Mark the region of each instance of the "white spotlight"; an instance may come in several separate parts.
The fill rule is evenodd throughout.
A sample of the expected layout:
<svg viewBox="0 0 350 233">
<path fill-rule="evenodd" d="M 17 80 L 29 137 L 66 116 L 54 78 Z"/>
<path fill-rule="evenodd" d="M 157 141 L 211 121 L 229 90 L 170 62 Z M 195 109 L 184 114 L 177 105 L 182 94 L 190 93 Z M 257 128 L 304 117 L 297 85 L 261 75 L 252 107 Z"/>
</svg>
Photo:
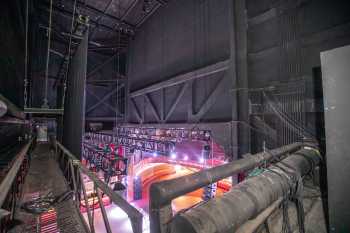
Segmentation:
<svg viewBox="0 0 350 233">
<path fill-rule="evenodd" d="M 153 155 L 153 157 L 157 157 L 158 156 L 157 152 L 154 152 Z"/>
<path fill-rule="evenodd" d="M 183 168 L 179 165 L 175 165 L 175 169 L 177 172 L 181 170 Z"/>
<path fill-rule="evenodd" d="M 185 154 L 184 159 L 186 161 L 189 159 L 187 154 L 186 156 Z"/>
<path fill-rule="evenodd" d="M 171 153 L 171 159 L 176 159 L 177 157 L 176 153 Z"/>
<path fill-rule="evenodd" d="M 204 158 L 202 156 L 199 160 L 200 163 L 204 163 Z"/>
</svg>

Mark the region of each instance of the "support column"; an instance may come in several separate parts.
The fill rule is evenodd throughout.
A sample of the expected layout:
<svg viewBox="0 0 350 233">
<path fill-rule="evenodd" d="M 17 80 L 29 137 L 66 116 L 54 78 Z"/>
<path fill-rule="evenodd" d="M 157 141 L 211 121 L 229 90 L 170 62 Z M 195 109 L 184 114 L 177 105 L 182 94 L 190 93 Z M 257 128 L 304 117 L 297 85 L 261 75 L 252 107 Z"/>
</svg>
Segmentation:
<svg viewBox="0 0 350 233">
<path fill-rule="evenodd" d="M 245 0 L 238 0 L 234 1 L 230 1 L 230 49 L 231 53 L 230 62 L 230 75 L 232 78 L 232 103 L 233 107 L 232 118 L 232 159 L 234 160 L 241 157 L 242 155 L 250 152 L 250 138 L 249 115 L 249 91 L 248 87 L 247 58 L 247 21 Z"/>
</svg>

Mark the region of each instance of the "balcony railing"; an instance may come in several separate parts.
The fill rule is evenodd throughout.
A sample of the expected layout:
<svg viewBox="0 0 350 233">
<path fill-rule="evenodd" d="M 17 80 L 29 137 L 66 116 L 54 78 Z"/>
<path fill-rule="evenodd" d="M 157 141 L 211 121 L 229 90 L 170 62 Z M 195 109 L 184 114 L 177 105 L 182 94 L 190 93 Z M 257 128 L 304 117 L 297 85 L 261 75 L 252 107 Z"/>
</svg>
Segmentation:
<svg viewBox="0 0 350 233">
<path fill-rule="evenodd" d="M 84 175 L 88 177 L 93 184 L 93 189 L 95 192 L 101 211 L 106 232 L 111 233 L 112 231 L 107 213 L 103 203 L 102 196 L 104 195 L 108 197 L 112 203 L 121 208 L 129 217 L 132 227 L 134 233 L 141 233 L 143 230 L 143 217 L 142 213 L 128 202 L 121 196 L 113 191 L 109 186 L 97 177 L 95 173 L 92 172 L 79 162 L 80 161 L 60 143 L 56 141 L 56 145 L 55 147 L 57 159 L 63 172 L 67 180 L 75 194 L 74 203 L 75 201 L 76 208 L 80 209 L 81 202 L 84 202 L 87 213 L 88 220 L 87 231 L 93 233 L 95 232 L 93 211 L 91 209 L 95 207 L 90 208 L 87 192 L 83 179 Z M 81 212 L 78 211 L 82 216 Z"/>
</svg>

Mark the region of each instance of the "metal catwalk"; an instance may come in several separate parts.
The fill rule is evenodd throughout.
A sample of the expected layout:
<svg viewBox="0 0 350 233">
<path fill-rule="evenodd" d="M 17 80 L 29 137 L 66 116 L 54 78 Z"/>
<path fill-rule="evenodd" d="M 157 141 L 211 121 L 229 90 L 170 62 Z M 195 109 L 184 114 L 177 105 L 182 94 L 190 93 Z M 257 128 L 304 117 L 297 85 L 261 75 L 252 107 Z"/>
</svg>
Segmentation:
<svg viewBox="0 0 350 233">
<path fill-rule="evenodd" d="M 18 220 L 19 225 L 18 225 L 10 231 L 11 233 L 38 232 L 53 233 L 62 232 L 86 233 L 81 219 L 76 209 L 71 198 L 58 204 L 50 211 L 36 215 L 25 212 L 20 206 L 24 203 L 45 195 L 51 192 L 53 196 L 57 196 L 70 190 L 54 157 L 53 151 L 50 151 L 50 145 L 46 144 L 38 144 L 32 154 L 31 166 L 25 180 L 22 196 L 17 208 L 15 219 Z"/>
</svg>

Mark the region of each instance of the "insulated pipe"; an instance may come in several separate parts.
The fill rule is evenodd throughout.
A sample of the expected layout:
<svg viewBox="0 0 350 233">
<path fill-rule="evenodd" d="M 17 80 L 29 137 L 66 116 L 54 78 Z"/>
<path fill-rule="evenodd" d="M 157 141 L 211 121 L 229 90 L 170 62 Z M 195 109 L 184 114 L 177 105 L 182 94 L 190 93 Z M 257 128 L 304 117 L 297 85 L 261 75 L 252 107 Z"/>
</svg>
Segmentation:
<svg viewBox="0 0 350 233">
<path fill-rule="evenodd" d="M 178 197 L 196 190 L 205 186 L 243 171 L 251 169 L 264 162 L 299 150 L 304 144 L 300 143 L 295 143 L 266 152 L 259 153 L 252 156 L 247 156 L 243 159 L 237 160 L 227 164 L 205 170 L 185 176 L 152 184 L 150 188 L 150 224 L 152 233 L 160 233 L 167 232 L 167 223 L 171 221 L 172 217 L 171 201 Z"/>
<path fill-rule="evenodd" d="M 275 166 L 271 165 L 270 169 L 257 176 L 248 179 L 237 185 L 229 192 L 220 197 L 212 199 L 207 202 L 192 208 L 175 216 L 170 223 L 170 228 L 172 233 L 184 232 L 189 233 L 207 233 L 230 232 L 234 232 L 243 224 L 247 221 L 255 217 L 284 195 L 289 192 L 290 188 L 296 189 L 295 185 L 290 186 L 288 179 L 289 173 L 297 174 L 303 176 L 311 172 L 320 161 L 320 157 L 318 153 L 315 149 L 306 147 L 294 153 Z"/>
<path fill-rule="evenodd" d="M 7 112 L 7 106 L 4 102 L 0 100 L 0 117 L 4 116 Z"/>
<path fill-rule="evenodd" d="M 2 95 L 0 93 L 0 102 L 2 102 L 7 106 L 6 109 L 7 109 L 6 113 L 7 115 L 12 116 L 16 118 L 23 119 L 25 118 L 25 116 L 22 110 L 20 109 L 10 101 Z M 1 118 L 1 113 L 0 116 Z"/>
</svg>

